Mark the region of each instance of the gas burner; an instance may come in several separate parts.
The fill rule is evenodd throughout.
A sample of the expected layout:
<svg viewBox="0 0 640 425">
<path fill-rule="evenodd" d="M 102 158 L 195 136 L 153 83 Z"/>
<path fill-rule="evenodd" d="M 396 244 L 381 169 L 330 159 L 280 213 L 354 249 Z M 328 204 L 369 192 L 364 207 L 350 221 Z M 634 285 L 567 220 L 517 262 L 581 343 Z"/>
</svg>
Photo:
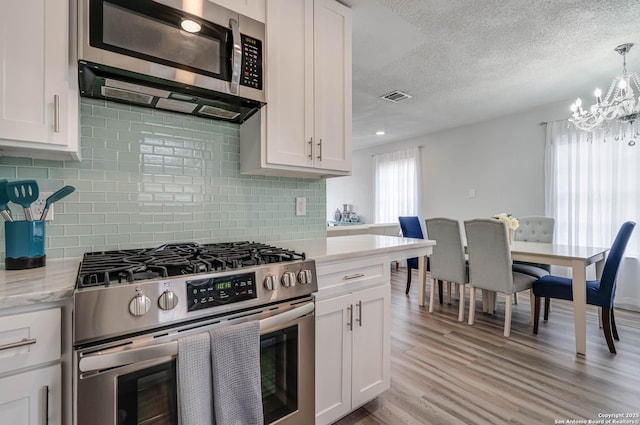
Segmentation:
<svg viewBox="0 0 640 425">
<path fill-rule="evenodd" d="M 244 241 L 236 242 L 204 244 L 190 243 L 179 243 L 165 244 L 156 248 L 93 252 L 84 254 L 78 275 L 77 286 L 79 288 L 128 283 L 177 276 L 222 271 L 266 264 L 306 260 L 305 254 L 260 243 Z"/>
</svg>

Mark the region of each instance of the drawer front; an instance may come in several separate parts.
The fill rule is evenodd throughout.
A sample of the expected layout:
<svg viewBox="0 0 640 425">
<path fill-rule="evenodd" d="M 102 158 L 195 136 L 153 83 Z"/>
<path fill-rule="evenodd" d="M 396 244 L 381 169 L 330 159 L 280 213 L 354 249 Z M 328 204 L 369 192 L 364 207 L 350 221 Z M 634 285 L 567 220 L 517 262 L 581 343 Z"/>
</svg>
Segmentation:
<svg viewBox="0 0 640 425">
<path fill-rule="evenodd" d="M 0 373 L 18 369 L 60 359 L 61 349 L 61 312 L 60 308 L 44 310 L 0 317 Z"/>
<path fill-rule="evenodd" d="M 390 269 L 390 259 L 386 257 L 380 257 L 376 258 L 366 258 L 354 260 L 337 261 L 324 263 L 317 265 L 318 287 L 319 293 L 324 293 L 329 296 L 329 289 L 332 296 L 339 292 L 355 290 L 372 285 L 386 283 L 389 281 Z"/>
</svg>

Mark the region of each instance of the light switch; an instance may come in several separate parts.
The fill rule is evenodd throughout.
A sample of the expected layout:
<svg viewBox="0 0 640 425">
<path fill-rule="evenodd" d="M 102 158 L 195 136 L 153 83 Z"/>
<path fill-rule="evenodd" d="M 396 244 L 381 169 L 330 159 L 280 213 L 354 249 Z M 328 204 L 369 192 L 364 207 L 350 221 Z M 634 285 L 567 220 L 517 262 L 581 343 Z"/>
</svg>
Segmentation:
<svg viewBox="0 0 640 425">
<path fill-rule="evenodd" d="M 305 216 L 306 214 L 306 197 L 297 197 L 296 200 L 296 216 Z"/>
<path fill-rule="evenodd" d="M 470 198 L 475 198 L 476 196 L 476 190 L 474 189 L 469 189 L 468 196 Z"/>
</svg>

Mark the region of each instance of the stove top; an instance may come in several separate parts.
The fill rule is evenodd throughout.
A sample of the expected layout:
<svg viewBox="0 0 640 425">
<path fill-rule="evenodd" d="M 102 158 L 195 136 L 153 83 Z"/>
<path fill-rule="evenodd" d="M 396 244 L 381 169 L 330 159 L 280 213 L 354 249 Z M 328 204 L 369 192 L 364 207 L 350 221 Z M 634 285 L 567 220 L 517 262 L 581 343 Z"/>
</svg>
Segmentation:
<svg viewBox="0 0 640 425">
<path fill-rule="evenodd" d="M 203 244 L 191 243 L 178 243 L 166 244 L 156 248 L 136 249 L 85 253 L 78 273 L 77 288 L 93 287 L 136 282 L 159 278 L 239 269 L 245 267 L 302 260 L 306 259 L 305 254 L 260 243 L 244 241 L 238 242 Z"/>
</svg>

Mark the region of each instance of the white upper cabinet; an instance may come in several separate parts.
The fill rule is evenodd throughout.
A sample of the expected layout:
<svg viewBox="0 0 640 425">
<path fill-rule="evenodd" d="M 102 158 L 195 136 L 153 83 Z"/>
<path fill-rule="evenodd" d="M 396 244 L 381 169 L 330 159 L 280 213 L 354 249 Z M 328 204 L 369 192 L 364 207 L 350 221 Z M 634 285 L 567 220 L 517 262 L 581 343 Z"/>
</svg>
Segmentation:
<svg viewBox="0 0 640 425">
<path fill-rule="evenodd" d="M 69 44 L 69 0 L 22 0 L 1 2 L 0 11 L 0 155 L 25 156 L 49 159 L 78 159 L 78 109 L 77 78 L 74 67 L 70 67 Z"/>
<path fill-rule="evenodd" d="M 266 57 L 267 105 L 241 127 L 241 173 L 252 174 L 315 177 L 347 175 L 351 172 L 351 10 L 333 0 L 306 0 L 292 2 L 288 0 L 266 0 Z"/>
<path fill-rule="evenodd" d="M 222 6 L 241 14 L 261 22 L 265 23 L 265 0 L 209 0 Z"/>
</svg>

